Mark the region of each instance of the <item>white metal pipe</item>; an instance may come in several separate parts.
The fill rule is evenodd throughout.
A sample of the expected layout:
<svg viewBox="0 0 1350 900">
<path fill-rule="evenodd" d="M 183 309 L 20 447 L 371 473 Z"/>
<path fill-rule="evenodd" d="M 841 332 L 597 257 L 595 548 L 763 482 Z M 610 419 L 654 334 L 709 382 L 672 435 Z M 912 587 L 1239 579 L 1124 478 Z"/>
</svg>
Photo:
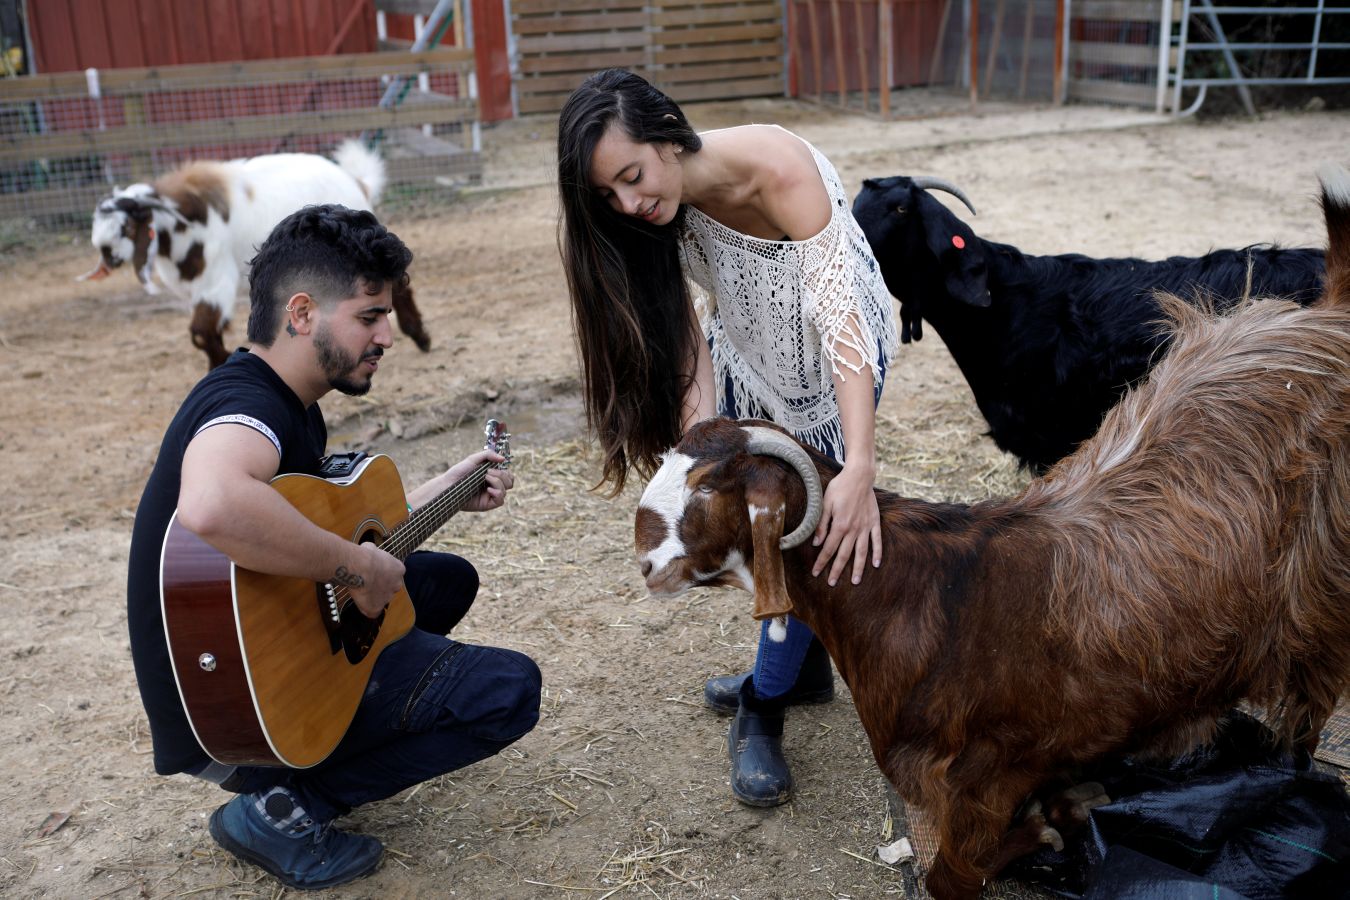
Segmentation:
<svg viewBox="0 0 1350 900">
<path fill-rule="evenodd" d="M 1182 115 L 1181 94 L 1184 77 L 1185 56 L 1187 49 L 1188 27 L 1191 9 L 1191 0 L 1182 0 L 1181 24 L 1178 42 L 1176 72 L 1174 85 L 1172 109 L 1174 115 Z"/>
<path fill-rule="evenodd" d="M 1314 31 L 1312 41 L 1312 46 L 1309 60 L 1308 81 L 1312 81 L 1315 77 L 1317 57 L 1318 57 L 1318 44 L 1320 37 L 1320 32 L 1323 19 L 1324 5 L 1324 0 L 1319 0 L 1317 8 L 1317 12 L 1314 22 Z"/>
</svg>

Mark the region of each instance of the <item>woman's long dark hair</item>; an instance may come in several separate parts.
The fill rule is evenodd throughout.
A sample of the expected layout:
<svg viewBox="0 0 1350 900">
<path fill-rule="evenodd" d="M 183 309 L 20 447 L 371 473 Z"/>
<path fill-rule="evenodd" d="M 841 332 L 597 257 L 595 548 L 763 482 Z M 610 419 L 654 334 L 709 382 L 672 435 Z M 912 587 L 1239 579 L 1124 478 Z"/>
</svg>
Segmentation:
<svg viewBox="0 0 1350 900">
<path fill-rule="evenodd" d="M 659 454 L 679 440 L 682 402 L 702 335 L 692 314 L 678 252 L 682 207 L 672 224 L 657 227 L 614 211 L 590 183 L 592 154 L 609 125 L 616 122 L 633 141 L 654 144 L 668 142 L 694 153 L 702 146 L 677 104 L 639 76 L 616 68 L 593 74 L 569 96 L 560 114 L 558 137 L 559 184 L 561 203 L 558 240 L 572 302 L 573 318 L 579 346 L 589 429 L 598 436 L 604 456 L 601 483 L 612 482 L 614 495 L 622 489 L 630 466 L 646 477 L 656 470 Z"/>
</svg>

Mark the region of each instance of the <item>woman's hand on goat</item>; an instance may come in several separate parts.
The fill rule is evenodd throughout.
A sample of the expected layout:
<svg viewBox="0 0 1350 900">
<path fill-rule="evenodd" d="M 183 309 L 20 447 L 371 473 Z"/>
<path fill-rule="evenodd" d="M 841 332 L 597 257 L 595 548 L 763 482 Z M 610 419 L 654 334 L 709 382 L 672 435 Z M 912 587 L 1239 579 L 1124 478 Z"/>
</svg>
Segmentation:
<svg viewBox="0 0 1350 900">
<path fill-rule="evenodd" d="M 813 544 L 821 548 L 813 566 L 812 576 L 818 576 L 829 565 L 828 582 L 834 586 L 843 572 L 851 563 L 853 584 L 859 584 L 870 553 L 872 567 L 880 567 L 882 556 L 880 517 L 873 486 L 873 474 L 869 467 L 845 465 L 842 471 L 829 483 L 824 494 L 822 515 L 813 539 Z"/>
</svg>

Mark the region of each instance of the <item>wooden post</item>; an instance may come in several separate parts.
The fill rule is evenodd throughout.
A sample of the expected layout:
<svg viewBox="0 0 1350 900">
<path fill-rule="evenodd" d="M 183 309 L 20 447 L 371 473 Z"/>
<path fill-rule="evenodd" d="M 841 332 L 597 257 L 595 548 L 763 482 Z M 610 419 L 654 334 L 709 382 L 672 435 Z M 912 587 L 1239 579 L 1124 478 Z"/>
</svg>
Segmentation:
<svg viewBox="0 0 1350 900">
<path fill-rule="evenodd" d="M 1021 69 L 1018 95 L 1020 100 L 1025 98 L 1028 80 L 1031 44 L 1033 37 L 1034 15 L 1034 0 L 1026 0 L 1026 11 L 1024 25 Z"/>
<path fill-rule="evenodd" d="M 475 55 L 474 79 L 470 87 L 470 95 L 476 91 L 480 113 L 479 121 L 498 121 L 512 118 L 510 58 L 507 51 L 509 39 L 510 23 L 506 16 L 505 5 L 499 0 L 465 0 L 458 12 L 468 5 L 470 10 L 458 21 L 469 20 L 470 33 L 464 33 L 465 47 L 471 46 Z"/>
<path fill-rule="evenodd" d="M 787 94 L 791 97 L 798 97 L 800 90 L 800 35 L 798 27 L 797 4 L 791 0 L 787 1 L 787 29 L 788 75 Z"/>
<path fill-rule="evenodd" d="M 1065 16 L 1065 0 L 1056 0 L 1053 73 L 1053 102 L 1057 105 L 1063 104 L 1065 98 L 1064 93 L 1064 77 L 1063 64 L 1064 60 Z"/>
<path fill-rule="evenodd" d="M 862 101 L 864 112 L 869 108 L 869 87 L 867 74 L 866 53 L 867 39 L 864 27 L 862 10 L 863 0 L 854 0 L 855 37 L 857 42 L 858 64 Z"/>
<path fill-rule="evenodd" d="M 129 174 L 133 181 L 151 181 L 155 175 L 152 152 L 146 148 L 129 154 L 130 161 Z M 146 126 L 143 94 L 124 97 L 123 109 L 126 126 L 134 128 Z"/>
<path fill-rule="evenodd" d="M 454 0 L 450 14 L 452 16 L 451 39 L 455 47 L 460 48 L 465 47 L 465 36 L 463 14 L 461 0 Z M 461 71 L 454 74 L 454 78 L 456 89 L 456 96 L 462 99 L 470 97 L 470 88 L 468 74 Z M 467 123 L 461 129 L 462 133 Z"/>
<path fill-rule="evenodd" d="M 942 59 L 945 34 L 949 21 L 953 0 L 945 0 L 943 7 L 937 32 L 937 40 L 932 60 L 930 64 L 928 81 L 930 85 L 937 82 L 940 72 L 940 64 Z"/>
<path fill-rule="evenodd" d="M 988 97 L 994 81 L 994 71 L 1000 42 L 1005 10 L 1005 0 L 996 0 L 995 12 L 990 45 L 986 69 L 984 88 L 984 95 Z"/>
<path fill-rule="evenodd" d="M 891 0 L 879 0 L 878 9 L 878 23 L 879 91 L 880 113 L 885 120 L 890 118 L 890 97 L 892 86 L 893 61 L 892 18 Z"/>
<path fill-rule="evenodd" d="M 970 11 L 971 19 L 969 29 L 969 55 L 970 99 L 972 111 L 976 106 L 978 101 L 978 67 L 979 0 L 970 0 Z"/>
<path fill-rule="evenodd" d="M 838 84 L 839 102 L 841 107 L 847 107 L 847 73 L 844 60 L 842 28 L 839 7 L 839 0 L 830 0 L 831 16 L 834 38 L 835 73 Z"/>
<path fill-rule="evenodd" d="M 823 85 L 822 60 L 819 42 L 819 30 L 815 4 L 815 0 L 807 0 L 807 6 L 812 50 L 813 64 L 814 90 L 817 101 L 823 101 Z"/>
</svg>

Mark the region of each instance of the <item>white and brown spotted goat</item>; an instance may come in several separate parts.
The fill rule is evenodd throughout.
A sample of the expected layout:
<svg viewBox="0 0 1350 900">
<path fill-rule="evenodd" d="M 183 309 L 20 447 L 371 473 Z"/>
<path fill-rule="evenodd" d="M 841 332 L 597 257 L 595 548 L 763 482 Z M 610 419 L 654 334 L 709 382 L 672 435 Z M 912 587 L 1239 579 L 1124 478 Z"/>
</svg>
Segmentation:
<svg viewBox="0 0 1350 900">
<path fill-rule="evenodd" d="M 306 205 L 332 203 L 369 211 L 378 200 L 387 179 L 383 160 L 354 139 L 339 146 L 332 160 L 312 154 L 273 154 L 221 162 L 191 162 L 150 183 L 132 184 L 100 202 L 94 213 L 91 240 L 102 256 L 98 267 L 79 279 L 101 279 L 128 260 L 148 293 L 159 292 L 152 279 L 151 262 L 163 283 L 194 303 L 190 328 L 193 344 L 205 352 L 212 368 L 228 358 L 222 332 L 229 325 L 239 291 L 246 289 L 249 264 L 259 246 L 279 221 Z M 393 304 L 400 328 L 424 351 L 431 346 L 409 288 L 395 290 Z"/>
</svg>

